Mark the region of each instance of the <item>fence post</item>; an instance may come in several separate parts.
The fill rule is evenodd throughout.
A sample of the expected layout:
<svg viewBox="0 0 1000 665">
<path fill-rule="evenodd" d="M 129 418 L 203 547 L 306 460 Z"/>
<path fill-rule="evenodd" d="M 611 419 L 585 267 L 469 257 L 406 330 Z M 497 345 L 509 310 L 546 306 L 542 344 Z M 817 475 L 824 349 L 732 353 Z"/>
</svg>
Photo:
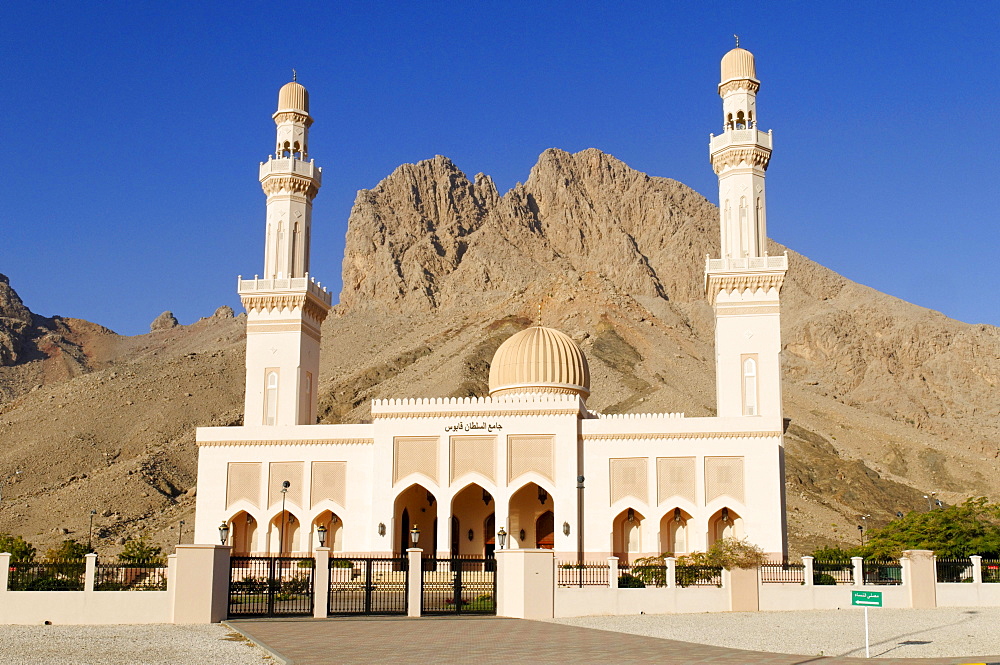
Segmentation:
<svg viewBox="0 0 1000 665">
<path fill-rule="evenodd" d="M 972 564 L 973 584 L 982 584 L 982 556 L 978 555 L 972 555 L 970 558 Z M 8 566 L 4 565 L 4 570 L 6 570 Z M 2 563 L 2 559 L 0 559 L 0 563 Z M 0 577 L 0 581 L 4 578 Z M 0 555 L 1 557 L 5 555 Z"/>
<path fill-rule="evenodd" d="M 666 584 L 667 588 L 676 588 L 676 557 L 666 557 Z"/>
<path fill-rule="evenodd" d="M 927 609 L 936 607 L 936 567 L 934 553 L 929 550 L 907 550 L 903 552 L 907 574 L 905 580 L 909 587 L 908 592 L 911 607 L 917 609 Z"/>
<path fill-rule="evenodd" d="M 803 556 L 802 560 L 804 567 L 803 574 L 804 572 L 804 585 L 809 586 L 814 586 L 814 557 L 810 556 Z"/>
<path fill-rule="evenodd" d="M 184 544 L 176 546 L 176 566 L 173 617 L 173 622 L 179 624 L 208 623 L 216 623 L 227 618 L 228 609 L 230 578 L 230 547 L 219 545 Z"/>
<path fill-rule="evenodd" d="M 619 585 L 618 580 L 619 575 L 618 570 L 618 558 L 613 556 L 608 558 L 608 577 L 609 575 L 608 584 L 609 588 L 617 589 Z M 579 565 L 583 565 L 581 561 Z"/>
<path fill-rule="evenodd" d="M 8 591 L 9 583 L 9 575 L 11 554 L 6 552 L 0 554 L 0 593 L 4 593 Z"/>
<path fill-rule="evenodd" d="M 329 562 L 330 558 L 330 548 L 324 547 L 315 547 L 314 553 L 315 566 L 313 580 L 313 617 L 318 618 L 324 618 L 328 616 L 330 578 Z"/>
<path fill-rule="evenodd" d="M 851 559 L 853 570 L 853 582 L 854 586 L 861 586 L 864 584 L 863 557 L 852 557 Z"/>
<path fill-rule="evenodd" d="M 85 555 L 85 568 L 84 591 L 89 592 L 94 591 L 95 584 L 97 555 L 94 553 L 89 553 Z"/>
<path fill-rule="evenodd" d="M 406 550 L 408 559 L 407 590 L 407 615 L 410 617 L 420 617 L 422 613 L 422 554 L 423 550 L 420 548 L 410 548 Z"/>
</svg>

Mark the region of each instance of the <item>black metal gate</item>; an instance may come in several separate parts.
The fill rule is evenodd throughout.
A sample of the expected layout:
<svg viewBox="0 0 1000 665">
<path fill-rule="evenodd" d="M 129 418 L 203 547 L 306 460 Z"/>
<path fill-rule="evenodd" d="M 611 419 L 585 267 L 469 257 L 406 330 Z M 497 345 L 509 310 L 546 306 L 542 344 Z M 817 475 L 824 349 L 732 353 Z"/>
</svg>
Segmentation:
<svg viewBox="0 0 1000 665">
<path fill-rule="evenodd" d="M 450 559 L 424 559 L 422 567 L 422 614 L 496 614 L 496 560 L 492 558 L 452 558 Z"/>
<path fill-rule="evenodd" d="M 247 617 L 313 615 L 313 608 L 315 559 L 311 558 L 256 556 L 231 556 L 229 595 L 229 617 Z"/>
<path fill-rule="evenodd" d="M 359 614 L 378 615 L 407 614 L 408 561 L 406 557 L 382 558 L 339 558 L 331 557 L 329 562 L 330 570 L 330 581 L 328 595 L 328 614 L 333 615 L 350 615 Z"/>
</svg>

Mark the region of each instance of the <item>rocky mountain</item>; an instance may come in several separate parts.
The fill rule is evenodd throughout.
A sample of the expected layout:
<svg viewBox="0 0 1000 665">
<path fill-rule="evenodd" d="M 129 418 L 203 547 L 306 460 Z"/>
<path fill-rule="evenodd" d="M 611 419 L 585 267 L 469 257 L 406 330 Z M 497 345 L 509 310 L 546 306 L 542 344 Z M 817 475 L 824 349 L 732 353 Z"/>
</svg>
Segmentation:
<svg viewBox="0 0 1000 665">
<path fill-rule="evenodd" d="M 320 409 L 326 422 L 356 422 L 368 419 L 370 398 L 485 394 L 491 355 L 506 337 L 535 320 L 539 304 L 544 324 L 564 330 L 580 343 L 593 369 L 590 408 L 607 412 L 683 411 L 689 415 L 711 415 L 714 409 L 713 316 L 702 292 L 705 254 L 718 254 L 718 211 L 709 201 L 681 183 L 640 173 L 594 149 L 572 154 L 552 149 L 543 153 L 527 180 L 501 196 L 488 175 L 469 179 L 444 157 L 401 166 L 374 188 L 359 192 L 349 220 L 340 303 L 325 323 Z M 791 422 L 786 440 L 789 538 L 794 553 L 828 543 L 855 541 L 859 514 L 883 523 L 899 510 L 924 509 L 931 491 L 949 503 L 975 494 L 1000 498 L 1000 405 L 994 395 L 1000 376 L 1000 329 L 966 324 L 863 287 L 789 250 L 790 270 L 783 293 L 784 403 Z M 0 289 L 0 476 L 26 471 L 2 489 L 0 527 L 40 542 L 85 533 L 91 504 L 100 510 L 94 528 L 105 548 L 143 528 L 172 543 L 180 519 L 190 524 L 195 467 L 194 426 L 239 422 L 242 398 L 243 320 L 225 311 L 189 326 L 176 326 L 168 312 L 158 318 L 150 334 L 125 339 L 90 323 L 31 315 L 3 279 Z M 333 257 L 314 256 L 318 274 Z M 770 253 L 786 251 L 772 242 Z"/>
</svg>

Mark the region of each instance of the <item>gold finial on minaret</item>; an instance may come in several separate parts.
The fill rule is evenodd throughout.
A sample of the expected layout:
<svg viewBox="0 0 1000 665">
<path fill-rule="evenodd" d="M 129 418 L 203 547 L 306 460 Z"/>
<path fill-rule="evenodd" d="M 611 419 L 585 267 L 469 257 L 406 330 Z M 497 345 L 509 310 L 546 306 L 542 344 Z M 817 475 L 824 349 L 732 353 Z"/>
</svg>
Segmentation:
<svg viewBox="0 0 1000 665">
<path fill-rule="evenodd" d="M 734 34 L 735 42 L 735 47 L 737 48 L 741 47 L 739 45 L 739 36 L 736 34 Z"/>
<path fill-rule="evenodd" d="M 292 78 L 293 82 L 297 82 L 297 73 L 295 69 L 293 68 L 292 70 L 293 74 Z M 738 37 L 737 39 L 737 47 L 738 45 Z"/>
<path fill-rule="evenodd" d="M 542 326 L 542 303 L 540 300 L 537 307 L 537 326 L 540 327 Z"/>
</svg>

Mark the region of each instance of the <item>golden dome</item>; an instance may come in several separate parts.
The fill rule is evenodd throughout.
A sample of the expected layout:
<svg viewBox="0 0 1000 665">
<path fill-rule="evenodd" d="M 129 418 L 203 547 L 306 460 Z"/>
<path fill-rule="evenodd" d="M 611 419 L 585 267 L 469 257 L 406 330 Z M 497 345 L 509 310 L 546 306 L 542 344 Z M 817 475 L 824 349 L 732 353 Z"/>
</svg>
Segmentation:
<svg viewBox="0 0 1000 665">
<path fill-rule="evenodd" d="M 279 91 L 278 100 L 278 111 L 293 110 L 308 114 L 309 112 L 309 99 L 308 92 L 305 87 L 294 81 L 285 84 Z"/>
<path fill-rule="evenodd" d="M 724 82 L 735 79 L 747 79 L 756 80 L 755 61 L 752 53 L 742 48 L 736 47 L 724 55 L 721 64 L 721 82 Z"/>
<path fill-rule="evenodd" d="M 519 392 L 550 392 L 578 394 L 585 398 L 590 394 L 589 368 L 584 354 L 572 339 L 563 333 L 546 327 L 534 326 L 513 335 L 498 348 L 490 365 L 489 387 L 491 396 Z"/>
</svg>

